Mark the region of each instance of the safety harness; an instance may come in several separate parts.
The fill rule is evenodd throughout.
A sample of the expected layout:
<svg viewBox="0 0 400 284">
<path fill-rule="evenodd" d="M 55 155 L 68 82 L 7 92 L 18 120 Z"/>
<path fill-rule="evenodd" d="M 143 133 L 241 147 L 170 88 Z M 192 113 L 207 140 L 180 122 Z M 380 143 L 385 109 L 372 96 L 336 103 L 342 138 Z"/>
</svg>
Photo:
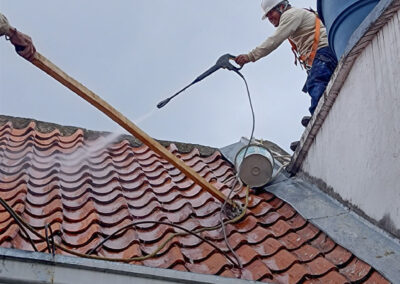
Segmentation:
<svg viewBox="0 0 400 284">
<path fill-rule="evenodd" d="M 314 13 L 316 17 L 315 24 L 315 28 L 314 39 L 311 51 L 308 55 L 303 54 L 303 55 L 300 54 L 295 43 L 290 39 L 288 39 L 292 47 L 292 51 L 295 57 L 295 61 L 294 63 L 297 67 L 297 63 L 300 62 L 300 66 L 305 69 L 307 70 L 311 69 L 312 64 L 316 54 L 318 48 L 320 36 L 320 29 L 321 25 L 320 20 L 317 14 L 313 11 L 307 10 Z"/>
</svg>

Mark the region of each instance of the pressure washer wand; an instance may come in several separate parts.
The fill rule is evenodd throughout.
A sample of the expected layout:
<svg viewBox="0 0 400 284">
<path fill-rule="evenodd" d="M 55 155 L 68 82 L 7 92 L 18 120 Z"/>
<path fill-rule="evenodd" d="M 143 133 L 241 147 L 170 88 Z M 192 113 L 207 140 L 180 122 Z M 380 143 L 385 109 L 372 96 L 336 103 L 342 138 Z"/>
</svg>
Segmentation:
<svg viewBox="0 0 400 284">
<path fill-rule="evenodd" d="M 202 80 L 206 77 L 210 75 L 222 67 L 215 65 L 209 69 L 199 76 L 191 83 L 178 92 L 172 96 L 164 100 L 157 104 L 157 108 L 159 108 L 159 109 L 165 106 L 170 100 L 178 95 L 194 84 Z"/>
<path fill-rule="evenodd" d="M 161 108 L 165 106 L 170 100 L 178 95 L 194 84 L 202 80 L 221 68 L 227 69 L 233 71 L 240 74 L 238 71 L 243 67 L 237 67 L 231 64 L 229 61 L 235 59 L 235 56 L 229 54 L 225 54 L 218 59 L 216 64 L 199 76 L 191 83 L 178 92 L 172 96 L 164 100 L 157 104 L 157 108 Z"/>
</svg>

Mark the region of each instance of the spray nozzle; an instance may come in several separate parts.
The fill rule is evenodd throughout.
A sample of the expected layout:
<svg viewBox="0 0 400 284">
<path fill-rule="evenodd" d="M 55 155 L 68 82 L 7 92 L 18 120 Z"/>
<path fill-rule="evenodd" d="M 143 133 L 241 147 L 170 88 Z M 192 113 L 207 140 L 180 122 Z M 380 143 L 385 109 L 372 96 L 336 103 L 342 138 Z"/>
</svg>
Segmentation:
<svg viewBox="0 0 400 284">
<path fill-rule="evenodd" d="M 168 98 L 162 101 L 157 104 L 157 108 L 161 109 L 163 107 L 167 104 L 168 104 L 171 99 L 172 98 Z"/>
</svg>

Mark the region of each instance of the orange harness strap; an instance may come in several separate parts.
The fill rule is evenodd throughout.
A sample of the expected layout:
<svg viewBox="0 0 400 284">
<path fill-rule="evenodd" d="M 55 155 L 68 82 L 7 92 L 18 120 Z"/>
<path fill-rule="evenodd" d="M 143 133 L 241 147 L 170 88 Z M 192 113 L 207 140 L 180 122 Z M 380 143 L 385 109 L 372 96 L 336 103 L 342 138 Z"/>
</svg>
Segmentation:
<svg viewBox="0 0 400 284">
<path fill-rule="evenodd" d="M 320 26 L 321 26 L 319 17 L 317 15 L 316 17 L 314 38 L 314 40 L 311 51 L 309 55 L 299 55 L 296 44 L 290 39 L 288 39 L 292 47 L 292 52 L 294 53 L 295 57 L 295 65 L 297 65 L 297 61 L 299 61 L 306 69 L 310 67 L 311 67 L 317 51 L 319 43 L 320 33 Z"/>
</svg>

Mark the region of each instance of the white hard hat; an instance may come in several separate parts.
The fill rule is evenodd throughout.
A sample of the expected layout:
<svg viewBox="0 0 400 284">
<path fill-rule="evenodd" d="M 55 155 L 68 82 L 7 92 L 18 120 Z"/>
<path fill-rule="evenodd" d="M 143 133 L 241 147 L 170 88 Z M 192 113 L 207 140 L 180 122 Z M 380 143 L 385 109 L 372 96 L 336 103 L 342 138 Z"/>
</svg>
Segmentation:
<svg viewBox="0 0 400 284">
<path fill-rule="evenodd" d="M 266 16 L 268 12 L 272 10 L 272 9 L 280 3 L 284 1 L 282 0 L 262 0 L 261 6 L 264 12 L 264 16 L 263 14 L 262 19 L 263 20 L 268 16 Z"/>
</svg>

